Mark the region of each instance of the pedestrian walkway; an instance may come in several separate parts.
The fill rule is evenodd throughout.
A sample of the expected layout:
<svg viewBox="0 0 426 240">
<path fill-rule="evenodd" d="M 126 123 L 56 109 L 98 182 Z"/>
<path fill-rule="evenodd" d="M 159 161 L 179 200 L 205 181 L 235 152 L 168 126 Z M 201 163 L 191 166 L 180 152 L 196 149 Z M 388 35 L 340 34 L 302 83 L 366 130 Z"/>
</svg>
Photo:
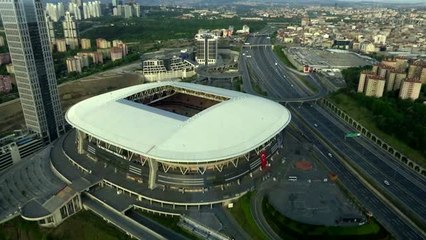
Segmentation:
<svg viewBox="0 0 426 240">
<path fill-rule="evenodd" d="M 107 206 L 99 201 L 89 197 L 90 196 L 86 194 L 82 194 L 82 199 L 84 207 L 92 211 L 114 225 L 132 237 L 139 239 L 148 239 L 146 240 L 155 239 L 165 239 L 165 238 L 149 229 L 143 226 L 121 213 Z"/>
</svg>

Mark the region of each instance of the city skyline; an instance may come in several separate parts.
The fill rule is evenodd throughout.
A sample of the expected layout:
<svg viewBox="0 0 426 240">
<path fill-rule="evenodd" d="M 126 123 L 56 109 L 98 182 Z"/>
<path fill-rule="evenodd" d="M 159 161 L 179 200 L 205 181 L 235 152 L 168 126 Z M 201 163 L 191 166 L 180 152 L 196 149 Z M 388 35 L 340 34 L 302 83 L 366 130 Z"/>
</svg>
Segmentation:
<svg viewBox="0 0 426 240">
<path fill-rule="evenodd" d="M 414 1 L 308 0 L 108 0 L 99 1 L 83 0 L 46 1 L 42 0 L 0 0 L 0 14 L 4 21 L 0 30 L 0 238 L 11 239 L 203 239 L 411 239 L 426 239 L 426 204 L 426 7 Z"/>
</svg>

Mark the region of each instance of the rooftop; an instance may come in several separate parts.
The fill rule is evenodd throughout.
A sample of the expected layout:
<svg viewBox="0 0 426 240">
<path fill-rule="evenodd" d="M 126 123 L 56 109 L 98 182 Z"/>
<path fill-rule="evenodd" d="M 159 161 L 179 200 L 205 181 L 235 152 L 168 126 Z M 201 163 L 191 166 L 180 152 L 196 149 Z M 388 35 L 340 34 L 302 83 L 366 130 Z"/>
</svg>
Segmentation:
<svg viewBox="0 0 426 240">
<path fill-rule="evenodd" d="M 215 161 L 240 156 L 263 144 L 283 130 L 289 124 L 291 117 L 290 112 L 280 104 L 260 97 L 228 90 L 200 85 L 180 82 L 160 82 L 134 86 L 100 95 L 81 102 L 70 108 L 66 115 L 67 121 L 76 128 L 108 143 L 139 154 L 159 160 L 171 162 L 189 162 L 193 163 Z M 191 114 L 182 114 L 180 106 L 182 101 L 173 104 L 167 103 L 167 110 L 164 102 L 171 94 L 182 93 L 193 96 L 196 104 L 207 103 L 204 107 L 195 109 Z M 182 107 L 194 108 L 193 104 Z"/>
<path fill-rule="evenodd" d="M 91 184 L 86 179 L 80 178 L 73 181 L 71 185 L 66 186 L 60 190 L 55 194 L 45 201 L 43 199 L 39 199 L 35 198 L 31 200 L 24 205 L 21 210 L 21 214 L 24 218 L 29 219 L 41 219 L 46 217 L 51 214 L 62 206 L 72 198 L 77 193 L 88 187 Z"/>
</svg>

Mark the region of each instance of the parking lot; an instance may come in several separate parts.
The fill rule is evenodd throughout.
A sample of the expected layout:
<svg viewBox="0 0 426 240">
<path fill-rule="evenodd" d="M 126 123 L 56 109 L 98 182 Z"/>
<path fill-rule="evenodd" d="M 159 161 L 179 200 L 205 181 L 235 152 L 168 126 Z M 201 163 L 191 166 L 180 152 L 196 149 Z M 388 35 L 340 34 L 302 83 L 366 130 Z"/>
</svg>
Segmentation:
<svg viewBox="0 0 426 240">
<path fill-rule="evenodd" d="M 309 143 L 299 142 L 290 136 L 286 139 L 285 156 L 279 163 L 285 165 L 284 170 L 276 176 L 277 186 L 268 193 L 270 203 L 280 212 L 287 217 L 297 221 L 310 224 L 331 226 L 344 225 L 356 225 L 365 220 L 363 215 L 351 201 L 343 195 L 339 188 L 328 176 L 328 172 L 316 159 L 313 154 Z M 296 167 L 296 163 L 301 161 L 304 163 L 310 163 L 312 168 L 309 170 L 304 170 Z"/>
<path fill-rule="evenodd" d="M 332 68 L 344 68 L 362 66 L 368 65 L 372 64 L 372 60 L 362 57 L 351 52 L 343 51 L 338 51 L 316 49 L 300 47 L 295 47 L 288 50 L 289 57 L 297 61 L 302 65 L 308 65 L 313 67 L 317 69 Z"/>
</svg>

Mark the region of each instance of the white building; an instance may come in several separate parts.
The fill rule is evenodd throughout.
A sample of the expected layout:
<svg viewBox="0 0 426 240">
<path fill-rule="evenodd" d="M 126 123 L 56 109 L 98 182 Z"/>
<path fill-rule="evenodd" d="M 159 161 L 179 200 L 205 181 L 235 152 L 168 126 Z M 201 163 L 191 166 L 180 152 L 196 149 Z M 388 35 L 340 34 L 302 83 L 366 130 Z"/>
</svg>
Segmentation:
<svg viewBox="0 0 426 240">
<path fill-rule="evenodd" d="M 122 52 L 123 56 L 127 56 L 128 52 L 128 47 L 125 43 L 120 40 L 113 40 L 112 42 L 112 46 L 114 47 L 118 47 L 122 49 Z"/>
<path fill-rule="evenodd" d="M 66 42 L 65 39 L 56 39 L 56 48 L 58 52 L 66 52 L 67 50 Z"/>
<path fill-rule="evenodd" d="M 82 66 L 80 57 L 74 56 L 76 57 L 71 57 L 66 59 L 66 61 L 67 69 L 68 73 L 75 72 L 81 73 L 82 71 Z"/>
<path fill-rule="evenodd" d="M 376 52 L 376 48 L 374 44 L 369 42 L 362 42 L 360 45 L 360 50 L 363 52 L 368 54 Z"/>
<path fill-rule="evenodd" d="M 46 10 L 47 14 L 50 18 L 53 21 L 57 22 L 59 18 L 58 13 L 57 7 L 56 4 L 52 3 L 47 3 L 46 6 Z"/>
<path fill-rule="evenodd" d="M 132 3 L 134 4 L 117 5 L 117 6 L 113 8 L 113 16 L 118 16 L 126 18 L 136 17 L 140 17 L 140 5 L 136 3 Z"/>
<path fill-rule="evenodd" d="M 133 5 L 133 16 L 136 17 L 140 17 L 140 5 L 136 3 L 134 4 Z"/>
<path fill-rule="evenodd" d="M 75 49 L 78 48 L 78 35 L 76 23 L 73 16 L 71 16 L 70 12 L 67 11 L 65 15 L 65 18 L 63 22 L 63 27 L 65 40 L 67 45 L 69 45 L 71 49 Z"/>
<path fill-rule="evenodd" d="M 386 37 L 387 39 L 386 35 L 380 34 L 376 35 L 375 35 L 373 39 L 375 44 L 383 44 L 383 46 L 386 42 Z"/>
<path fill-rule="evenodd" d="M 50 17 L 47 14 L 47 12 L 45 12 L 45 16 L 47 31 L 48 36 L 51 47 L 53 47 L 53 46 L 56 42 L 55 34 L 54 29 L 54 24 Z M 1 45 L 1 40 L 0 42 L 0 47 Z"/>
<path fill-rule="evenodd" d="M 5 46 L 5 41 L 3 37 L 4 36 L 0 36 L 0 47 Z"/>
<path fill-rule="evenodd" d="M 124 17 L 125 18 L 129 18 L 133 16 L 132 13 L 132 6 L 130 5 L 123 5 L 123 8 L 124 12 L 122 12 L 122 14 Z"/>
<path fill-rule="evenodd" d="M 178 57 L 174 56 L 170 58 L 158 59 L 150 59 L 143 61 L 143 75 L 147 81 L 162 81 L 176 79 L 181 79 L 191 77 L 196 74 L 194 64 L 188 61 Z"/>
<path fill-rule="evenodd" d="M 100 1 L 91 1 L 89 2 L 84 2 L 83 5 L 83 15 L 84 19 L 96 18 L 101 16 L 101 12 Z"/>
<path fill-rule="evenodd" d="M 81 11 L 78 5 L 75 3 L 70 2 L 68 6 L 68 11 L 72 14 L 73 14 L 76 20 L 81 20 L 82 18 Z"/>
<path fill-rule="evenodd" d="M 218 37 L 210 33 L 199 33 L 195 35 L 196 45 L 196 55 L 195 60 L 196 58 L 197 63 L 204 65 L 209 65 L 216 64 L 218 53 Z"/>
<path fill-rule="evenodd" d="M 237 33 L 243 34 L 247 34 L 250 33 L 250 29 L 249 26 L 245 25 L 244 24 L 241 30 L 237 30 Z"/>
<path fill-rule="evenodd" d="M 64 16 L 65 12 L 64 10 L 64 6 L 62 2 L 60 2 L 56 4 L 52 3 L 47 3 L 46 6 L 46 11 L 51 20 L 55 22 L 59 21 L 60 18 Z"/>
</svg>

